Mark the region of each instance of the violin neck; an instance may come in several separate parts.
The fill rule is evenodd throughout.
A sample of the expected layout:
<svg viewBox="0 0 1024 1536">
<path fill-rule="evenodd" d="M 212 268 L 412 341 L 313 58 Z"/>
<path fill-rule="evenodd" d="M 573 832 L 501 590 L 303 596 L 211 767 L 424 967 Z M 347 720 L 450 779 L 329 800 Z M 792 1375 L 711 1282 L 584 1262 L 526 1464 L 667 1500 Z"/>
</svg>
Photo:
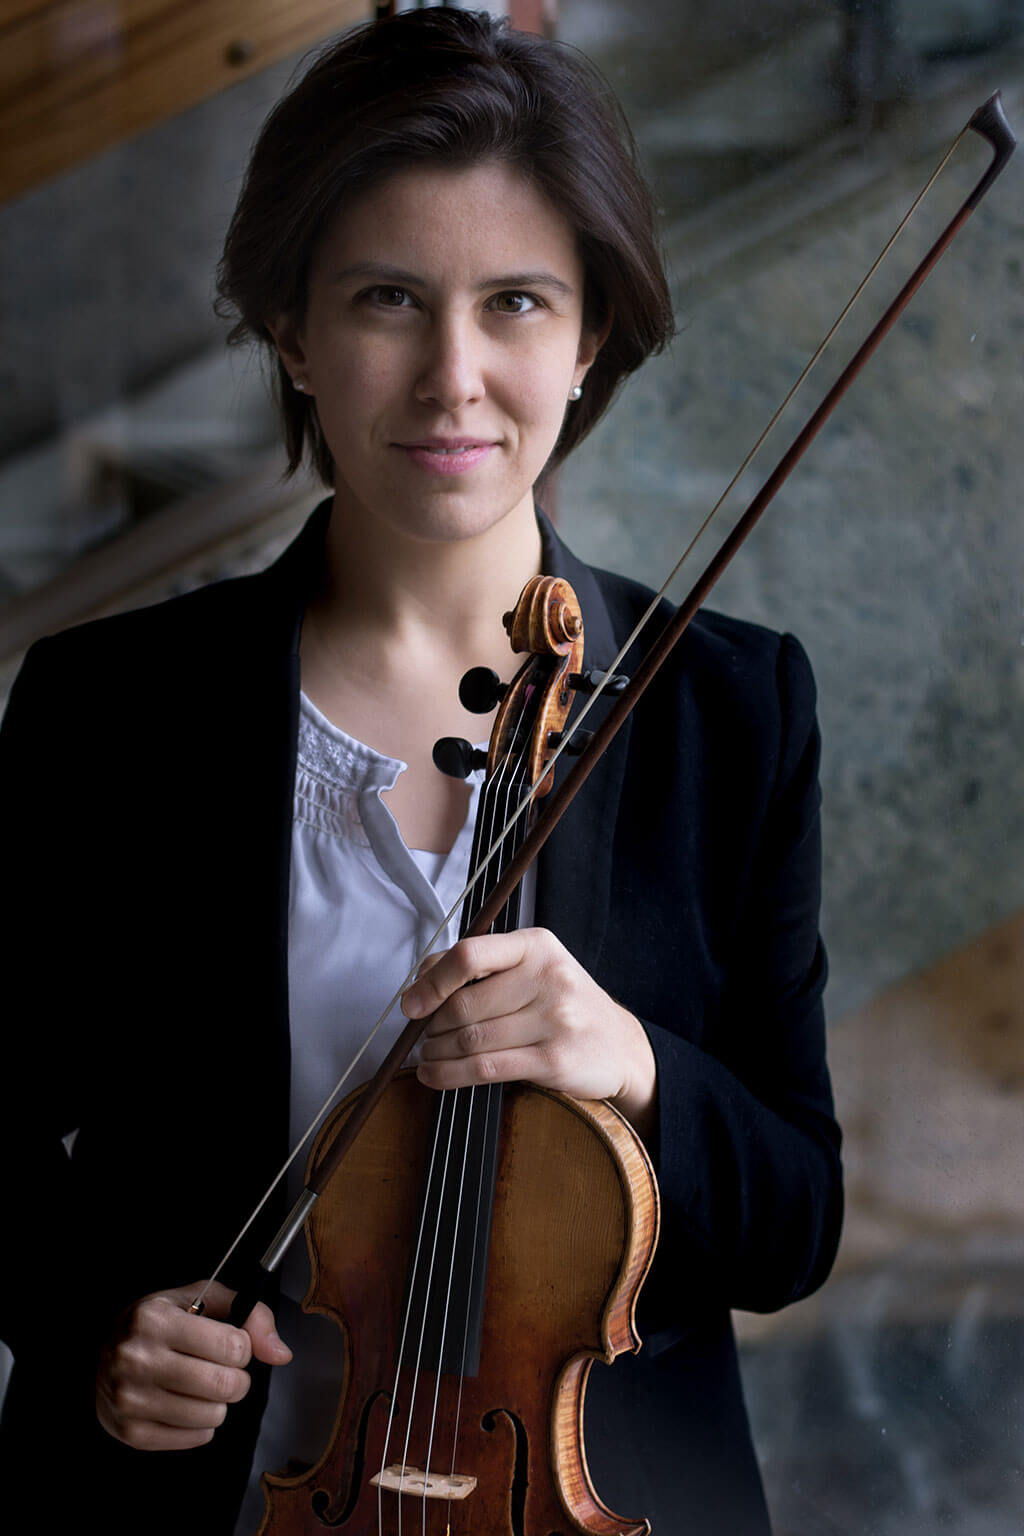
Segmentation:
<svg viewBox="0 0 1024 1536">
<path fill-rule="evenodd" d="M 479 1365 L 502 1106 L 501 1084 L 438 1093 L 431 1138 L 432 1153 L 421 1190 L 418 1231 L 421 1235 L 410 1259 L 404 1315 L 410 1320 L 402 1350 L 402 1364 L 414 1368 L 475 1377 Z M 494 775 L 485 782 L 480 798 L 470 868 L 477 870 L 527 788 L 517 775 Z M 460 933 L 464 933 L 525 839 L 528 816 L 518 818 L 463 906 Z M 519 925 L 520 888 L 515 889 L 490 930 L 507 933 Z"/>
<path fill-rule="evenodd" d="M 488 778 L 482 788 L 469 867 L 471 871 L 478 871 L 488 852 L 499 837 L 529 786 L 520 773 L 506 775 L 502 772 Z M 487 898 L 504 874 L 526 839 L 533 816 L 532 812 L 518 818 L 508 830 L 502 842 L 463 904 L 460 920 L 460 938 L 468 931 Z M 520 910 L 520 888 L 516 887 L 491 927 L 490 932 L 507 933 L 518 927 Z"/>
</svg>

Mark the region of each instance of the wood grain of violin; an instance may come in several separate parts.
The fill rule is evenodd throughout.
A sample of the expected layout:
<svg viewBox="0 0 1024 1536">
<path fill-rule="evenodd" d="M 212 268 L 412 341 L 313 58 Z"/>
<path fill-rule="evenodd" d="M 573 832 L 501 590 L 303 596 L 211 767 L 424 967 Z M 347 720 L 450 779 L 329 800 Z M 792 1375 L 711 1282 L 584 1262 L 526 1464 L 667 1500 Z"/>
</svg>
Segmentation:
<svg viewBox="0 0 1024 1536">
<path fill-rule="evenodd" d="M 575 1532 L 638 1536 L 651 1528 L 641 1514 L 618 1515 L 603 1505 L 590 1480 L 581 1433 L 586 1382 L 591 1364 L 641 1347 L 633 1319 L 639 1287 L 654 1253 L 658 1219 L 656 1183 L 642 1144 L 616 1110 L 601 1102 L 585 1103 L 522 1085 L 506 1090 L 485 1302 L 484 1342 L 478 1370 L 466 1378 L 403 1366 L 396 1383 L 394 1363 L 401 1351 L 405 1276 L 417 1235 L 418 1193 L 429 1157 L 435 1096 L 404 1073 L 390 1088 L 309 1221 L 309 1242 L 314 1278 L 307 1306 L 330 1316 L 345 1333 L 347 1367 L 334 1435 L 319 1464 L 301 1475 L 265 1475 L 268 1509 L 263 1536 L 314 1536 L 325 1528 L 392 1536 L 401 1529 L 426 1530 L 430 1536 L 539 1536 Z M 317 1141 L 319 1150 L 343 1126 L 353 1104 L 345 1102 Z M 414 1402 L 418 1410 L 407 1438 L 407 1413 Z M 404 1528 L 395 1505 L 400 1498 L 406 1507 Z"/>
</svg>

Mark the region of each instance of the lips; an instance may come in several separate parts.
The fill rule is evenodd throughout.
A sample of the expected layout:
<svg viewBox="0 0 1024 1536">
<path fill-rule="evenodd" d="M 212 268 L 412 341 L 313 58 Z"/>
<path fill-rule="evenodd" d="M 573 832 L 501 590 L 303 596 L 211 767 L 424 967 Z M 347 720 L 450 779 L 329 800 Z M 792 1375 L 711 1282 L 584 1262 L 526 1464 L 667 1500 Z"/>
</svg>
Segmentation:
<svg viewBox="0 0 1024 1536">
<path fill-rule="evenodd" d="M 409 448 L 418 448 L 447 453 L 463 452 L 472 448 L 493 446 L 489 440 L 477 439 L 466 437 L 428 437 L 409 443 L 398 445 Z"/>
<path fill-rule="evenodd" d="M 491 441 L 469 438 L 451 438 L 429 437 L 410 443 L 395 444 L 419 467 L 435 473 L 452 474 L 464 472 L 483 462 L 498 445 Z"/>
</svg>

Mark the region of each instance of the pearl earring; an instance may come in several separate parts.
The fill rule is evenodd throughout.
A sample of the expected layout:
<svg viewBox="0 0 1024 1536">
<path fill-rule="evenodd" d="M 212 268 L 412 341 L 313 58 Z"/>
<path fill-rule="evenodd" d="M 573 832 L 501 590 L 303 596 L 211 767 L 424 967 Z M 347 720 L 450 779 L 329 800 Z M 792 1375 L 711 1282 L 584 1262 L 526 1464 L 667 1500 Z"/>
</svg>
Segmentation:
<svg viewBox="0 0 1024 1536">
<path fill-rule="evenodd" d="M 293 386 L 296 391 L 300 393 L 305 393 L 306 385 L 301 379 L 293 379 Z"/>
<path fill-rule="evenodd" d="M 582 385 L 578 384 L 571 389 L 570 400 L 574 402 L 578 401 L 582 396 L 583 390 Z"/>
</svg>

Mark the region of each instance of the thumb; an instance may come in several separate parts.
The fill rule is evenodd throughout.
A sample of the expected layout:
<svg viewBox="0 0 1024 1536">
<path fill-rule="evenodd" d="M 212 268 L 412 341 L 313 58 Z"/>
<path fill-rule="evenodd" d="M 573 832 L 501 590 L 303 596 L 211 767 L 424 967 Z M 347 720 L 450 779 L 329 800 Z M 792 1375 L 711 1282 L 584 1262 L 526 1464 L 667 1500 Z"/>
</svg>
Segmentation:
<svg viewBox="0 0 1024 1536">
<path fill-rule="evenodd" d="M 243 1325 L 244 1331 L 250 1335 L 253 1356 L 264 1363 L 275 1365 L 284 1364 L 292 1359 L 292 1352 L 280 1337 L 276 1330 L 274 1314 L 265 1303 L 258 1302 Z"/>
</svg>

